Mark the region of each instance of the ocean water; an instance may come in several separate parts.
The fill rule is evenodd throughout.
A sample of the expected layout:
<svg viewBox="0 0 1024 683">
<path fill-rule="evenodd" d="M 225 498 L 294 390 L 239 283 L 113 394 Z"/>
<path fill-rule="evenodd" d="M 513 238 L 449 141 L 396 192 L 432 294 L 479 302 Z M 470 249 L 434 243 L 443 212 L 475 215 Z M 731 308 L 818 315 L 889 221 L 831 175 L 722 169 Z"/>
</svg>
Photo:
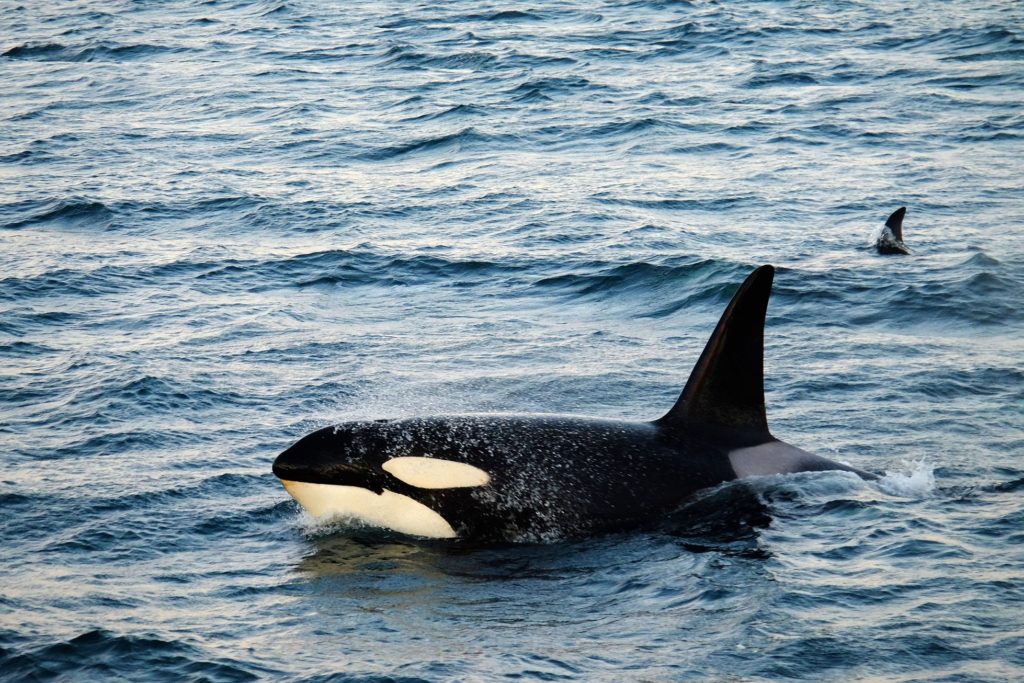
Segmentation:
<svg viewBox="0 0 1024 683">
<path fill-rule="evenodd" d="M 549 2 L 101 1 L 0 2 L 0 657 L 0 680 L 618 681 L 1009 681 L 1024 676 L 1024 3 L 992 2 L 562 0 Z M 345 419 L 467 412 L 553 412 L 652 420 L 671 406 L 735 285 L 762 262 L 779 268 L 766 328 L 766 400 L 773 433 L 806 449 L 887 475 L 878 483 L 835 472 L 771 477 L 706 492 L 651 528 L 590 539 L 490 547 L 421 541 L 303 516 L 269 471 L 274 456 L 309 430 Z M 905 204 L 909 257 L 878 256 L 870 241 L 889 212 Z"/>
</svg>

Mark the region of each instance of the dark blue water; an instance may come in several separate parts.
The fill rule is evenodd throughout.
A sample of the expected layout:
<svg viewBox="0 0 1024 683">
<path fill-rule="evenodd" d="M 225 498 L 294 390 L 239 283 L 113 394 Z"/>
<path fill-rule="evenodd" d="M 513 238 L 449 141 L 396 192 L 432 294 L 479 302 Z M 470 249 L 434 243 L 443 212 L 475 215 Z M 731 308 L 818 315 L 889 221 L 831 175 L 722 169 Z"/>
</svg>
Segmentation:
<svg viewBox="0 0 1024 683">
<path fill-rule="evenodd" d="M 362 3 L 175 1 L 0 4 L 0 678 L 7 680 L 299 680 L 336 681 L 645 680 L 1007 681 L 1024 679 L 1024 116 L 1024 6 L 1017 2 L 738 2 Z M 736 283 L 762 262 L 779 267 L 767 322 L 766 393 L 772 431 L 796 445 L 890 476 L 871 484 L 838 472 L 770 478 L 706 493 L 683 515 L 638 532 L 580 541 L 492 548 L 424 542 L 303 518 L 269 471 L 276 454 L 310 429 L 342 419 L 470 411 L 566 412 L 635 419 L 654 419 L 670 407 Z M 882 257 L 870 250 L 871 234 L 902 204 L 911 257 Z"/>
</svg>

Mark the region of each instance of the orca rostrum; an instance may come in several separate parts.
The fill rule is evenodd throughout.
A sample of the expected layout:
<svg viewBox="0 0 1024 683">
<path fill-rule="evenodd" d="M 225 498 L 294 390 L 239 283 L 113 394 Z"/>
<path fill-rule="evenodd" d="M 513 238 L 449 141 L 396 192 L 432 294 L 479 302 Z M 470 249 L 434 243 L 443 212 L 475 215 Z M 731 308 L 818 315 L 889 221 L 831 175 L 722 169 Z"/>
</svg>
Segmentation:
<svg viewBox="0 0 1024 683">
<path fill-rule="evenodd" d="M 314 431 L 277 456 L 272 471 L 301 506 L 314 516 L 338 516 L 420 537 L 507 541 L 557 539 L 639 527 L 654 522 L 676 509 L 695 492 L 731 480 L 760 475 L 840 469 L 871 479 L 876 475 L 812 454 L 778 440 L 768 431 L 763 392 L 763 327 L 775 269 L 768 264 L 751 272 L 729 303 L 674 406 L 663 417 L 649 422 L 560 415 L 480 414 L 350 422 Z"/>
</svg>

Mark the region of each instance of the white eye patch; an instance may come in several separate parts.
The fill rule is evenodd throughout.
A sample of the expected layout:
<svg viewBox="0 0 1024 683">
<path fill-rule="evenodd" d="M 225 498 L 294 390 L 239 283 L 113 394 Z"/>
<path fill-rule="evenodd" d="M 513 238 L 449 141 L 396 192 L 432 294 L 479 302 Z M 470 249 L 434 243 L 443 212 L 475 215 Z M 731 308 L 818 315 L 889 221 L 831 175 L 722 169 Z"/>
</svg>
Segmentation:
<svg viewBox="0 0 1024 683">
<path fill-rule="evenodd" d="M 460 488 L 486 486 L 490 481 L 490 474 L 474 466 L 453 461 L 432 458 L 408 456 L 392 458 L 382 465 L 382 469 L 405 483 L 418 488 L 431 489 Z"/>
</svg>

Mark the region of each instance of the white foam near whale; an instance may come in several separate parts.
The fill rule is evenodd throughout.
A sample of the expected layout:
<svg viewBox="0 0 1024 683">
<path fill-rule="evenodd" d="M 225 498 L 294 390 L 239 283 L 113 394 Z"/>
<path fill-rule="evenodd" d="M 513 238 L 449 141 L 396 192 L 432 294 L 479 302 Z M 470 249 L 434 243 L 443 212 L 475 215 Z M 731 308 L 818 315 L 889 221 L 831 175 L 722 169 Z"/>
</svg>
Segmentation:
<svg viewBox="0 0 1024 683">
<path fill-rule="evenodd" d="M 885 474 L 878 482 L 880 488 L 888 494 L 908 498 L 921 498 L 930 495 L 935 489 L 934 465 L 925 459 L 904 463 L 898 471 L 886 470 Z"/>
</svg>

